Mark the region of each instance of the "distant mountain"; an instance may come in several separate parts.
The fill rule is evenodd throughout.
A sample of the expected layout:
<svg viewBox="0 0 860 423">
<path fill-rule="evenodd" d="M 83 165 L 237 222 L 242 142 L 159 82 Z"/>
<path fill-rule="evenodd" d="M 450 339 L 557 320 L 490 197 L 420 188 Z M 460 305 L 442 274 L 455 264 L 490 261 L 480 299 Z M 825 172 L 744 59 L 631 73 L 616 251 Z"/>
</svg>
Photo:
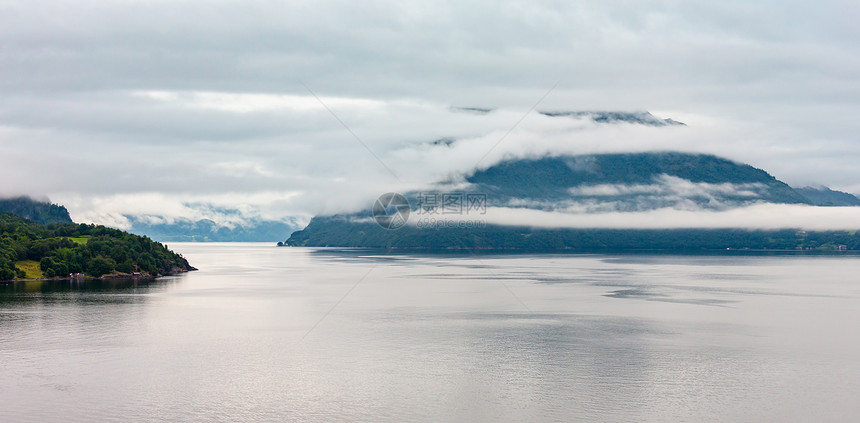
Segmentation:
<svg viewBox="0 0 860 423">
<path fill-rule="evenodd" d="M 472 185 L 468 191 L 486 193 L 489 204 L 511 207 L 521 206 L 540 209 L 577 208 L 587 212 L 624 211 L 640 211 L 668 207 L 685 208 L 725 209 L 760 202 L 797 204 L 810 204 L 809 200 L 763 170 L 711 155 L 663 152 L 656 153 L 610 154 L 550 157 L 504 161 L 487 169 L 478 171 L 466 179 Z"/>
<path fill-rule="evenodd" d="M 818 187 L 811 187 L 795 188 L 796 191 L 810 200 L 814 204 L 818 206 L 860 206 L 860 199 L 849 193 L 833 190 L 827 187 L 820 186 Z"/>
<path fill-rule="evenodd" d="M 453 145 L 456 141 L 456 139 L 451 137 L 443 137 L 445 138 L 440 138 L 427 143 L 427 145 L 434 146 L 442 146 L 449 147 Z"/>
<path fill-rule="evenodd" d="M 283 239 L 302 227 L 303 223 L 294 218 L 283 221 L 258 220 L 248 222 L 243 225 L 224 226 L 208 219 L 194 221 L 189 219 L 177 219 L 169 223 L 165 223 L 159 219 L 137 216 L 127 216 L 132 226 L 130 232 L 147 236 L 155 240 L 163 242 L 275 242 Z"/>
<path fill-rule="evenodd" d="M 445 185 L 430 193 L 405 193 L 411 211 L 419 213 L 430 207 L 442 218 L 447 206 L 470 207 L 456 202 L 470 195 L 484 197 L 484 206 L 597 213 L 611 211 L 640 211 L 668 208 L 698 210 L 722 210 L 759 203 L 812 204 L 809 199 L 761 169 L 710 155 L 667 152 L 652 153 L 608 154 L 548 157 L 505 161 L 466 177 L 467 184 L 454 187 Z M 473 227 L 437 225 L 429 227 L 407 225 L 395 230 L 385 229 L 374 221 L 370 209 L 356 214 L 314 217 L 306 228 L 291 235 L 285 245 L 308 246 L 439 249 L 591 250 L 657 249 L 670 250 L 727 249 L 860 249 L 860 237 L 844 232 L 817 233 L 800 231 L 697 230 L 543 229 L 524 227 L 484 225 Z M 464 195 L 450 204 L 438 195 L 455 189 Z M 425 197 L 434 201 L 428 207 Z"/>
<path fill-rule="evenodd" d="M 652 126 L 686 126 L 686 124 L 674 120 L 670 118 L 664 119 L 659 118 L 646 111 L 637 112 L 599 111 L 540 111 L 541 114 L 552 117 L 561 117 L 588 118 L 597 123 L 605 123 L 609 124 L 618 123 L 623 123 L 638 124 Z"/>
<path fill-rule="evenodd" d="M 481 115 L 485 115 L 490 113 L 494 111 L 494 108 L 470 107 L 459 107 L 453 106 L 449 109 L 454 112 L 467 113 Z"/>
<path fill-rule="evenodd" d="M 0 199 L 0 212 L 6 212 L 32 221 L 44 225 L 56 223 L 72 223 L 68 210 L 63 206 L 58 205 L 47 202 L 39 201 L 26 197 L 23 196 L 14 198 Z"/>
</svg>

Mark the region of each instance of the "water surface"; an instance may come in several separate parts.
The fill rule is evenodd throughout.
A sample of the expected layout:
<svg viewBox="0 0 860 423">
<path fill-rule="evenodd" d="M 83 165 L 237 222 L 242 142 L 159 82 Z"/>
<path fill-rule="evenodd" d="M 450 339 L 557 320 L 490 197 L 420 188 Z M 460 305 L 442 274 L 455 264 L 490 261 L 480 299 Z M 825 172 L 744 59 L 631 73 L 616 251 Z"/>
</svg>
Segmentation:
<svg viewBox="0 0 860 423">
<path fill-rule="evenodd" d="M 273 247 L 268 244 L 170 244 L 201 271 L 150 282 L 27 282 L 0 286 L 0 422 L 172 421 L 626 421 L 855 421 L 860 409 L 860 287 L 856 276 L 860 257 L 749 256 L 549 255 L 435 256 Z"/>
</svg>

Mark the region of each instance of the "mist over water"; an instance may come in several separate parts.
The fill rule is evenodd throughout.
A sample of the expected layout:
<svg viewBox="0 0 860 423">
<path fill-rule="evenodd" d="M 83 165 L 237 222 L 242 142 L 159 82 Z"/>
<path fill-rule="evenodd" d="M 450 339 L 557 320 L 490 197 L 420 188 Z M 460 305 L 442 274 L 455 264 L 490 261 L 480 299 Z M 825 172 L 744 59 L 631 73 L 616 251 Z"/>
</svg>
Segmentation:
<svg viewBox="0 0 860 423">
<path fill-rule="evenodd" d="M 853 421 L 860 412 L 856 397 L 860 387 L 860 290 L 855 274 L 860 258 L 849 256 L 449 255 L 382 254 L 368 251 L 272 247 L 268 244 L 176 244 L 169 245 L 202 270 L 151 282 L 30 282 L 0 285 L 0 422 L 166 421 L 209 420 L 249 422 L 266 421 Z"/>
</svg>

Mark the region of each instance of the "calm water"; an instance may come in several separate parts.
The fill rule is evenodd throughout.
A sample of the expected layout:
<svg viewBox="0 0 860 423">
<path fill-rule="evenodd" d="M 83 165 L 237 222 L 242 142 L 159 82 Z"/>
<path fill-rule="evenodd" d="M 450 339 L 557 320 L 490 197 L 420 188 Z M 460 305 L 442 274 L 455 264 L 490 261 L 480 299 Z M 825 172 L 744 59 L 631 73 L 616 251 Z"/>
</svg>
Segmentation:
<svg viewBox="0 0 860 423">
<path fill-rule="evenodd" d="M 710 257 L 581 255 L 458 257 L 395 255 L 272 247 L 268 244 L 170 244 L 201 271 L 148 283 L 22 283 L 0 287 L 0 422 L 171 421 L 653 421 L 857 421 L 860 415 L 860 257 Z"/>
</svg>

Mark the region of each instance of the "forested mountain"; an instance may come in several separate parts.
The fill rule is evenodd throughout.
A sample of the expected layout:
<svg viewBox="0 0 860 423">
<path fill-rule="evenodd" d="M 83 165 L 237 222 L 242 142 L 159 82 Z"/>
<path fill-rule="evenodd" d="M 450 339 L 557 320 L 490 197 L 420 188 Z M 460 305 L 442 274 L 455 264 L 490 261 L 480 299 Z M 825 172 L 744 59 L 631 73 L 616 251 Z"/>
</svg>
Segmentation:
<svg viewBox="0 0 860 423">
<path fill-rule="evenodd" d="M 660 152 L 547 157 L 504 161 L 466 177 L 466 185 L 458 185 L 457 190 L 484 198 L 485 206 L 563 211 L 574 210 L 578 213 L 627 212 L 668 208 L 688 210 L 725 210 L 759 203 L 812 204 L 810 200 L 763 170 L 710 155 Z M 610 250 L 797 249 L 839 250 L 860 248 L 860 236 L 845 231 L 809 232 L 796 230 L 760 231 L 733 229 L 662 229 L 644 230 L 622 229 L 542 229 L 526 227 L 482 225 L 467 227 L 440 225 L 425 227 L 406 225 L 395 230 L 386 229 L 375 223 L 370 209 L 353 215 L 315 217 L 304 230 L 293 233 L 285 245 L 391 248 L 455 249 L 575 250 L 580 251 Z M 412 212 L 422 211 L 428 193 L 405 193 Z M 434 198 L 434 207 L 443 208 L 445 204 Z M 440 185 L 439 192 L 448 191 L 447 185 Z"/>
<path fill-rule="evenodd" d="M 66 207 L 46 202 L 37 201 L 27 197 L 22 196 L 13 198 L 0 199 L 0 212 L 5 212 L 16 215 L 40 224 L 65 223 L 73 223 Z"/>
</svg>

